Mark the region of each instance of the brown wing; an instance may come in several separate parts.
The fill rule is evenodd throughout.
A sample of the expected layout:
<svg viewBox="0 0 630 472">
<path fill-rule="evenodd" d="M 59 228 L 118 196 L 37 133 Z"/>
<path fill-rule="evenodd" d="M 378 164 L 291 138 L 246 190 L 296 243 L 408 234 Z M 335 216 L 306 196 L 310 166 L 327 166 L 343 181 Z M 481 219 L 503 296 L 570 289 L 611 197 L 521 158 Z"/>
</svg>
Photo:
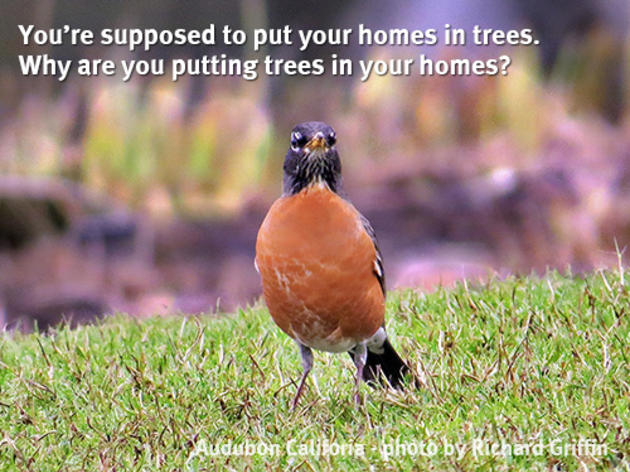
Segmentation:
<svg viewBox="0 0 630 472">
<path fill-rule="evenodd" d="M 376 253 L 376 258 L 374 262 L 374 266 L 373 273 L 377 278 L 382 290 L 384 296 L 386 292 L 385 273 L 384 270 L 382 254 L 379 247 L 375 232 L 368 219 L 364 215 L 360 214 L 361 221 L 366 232 L 369 236 L 373 242 Z"/>
</svg>

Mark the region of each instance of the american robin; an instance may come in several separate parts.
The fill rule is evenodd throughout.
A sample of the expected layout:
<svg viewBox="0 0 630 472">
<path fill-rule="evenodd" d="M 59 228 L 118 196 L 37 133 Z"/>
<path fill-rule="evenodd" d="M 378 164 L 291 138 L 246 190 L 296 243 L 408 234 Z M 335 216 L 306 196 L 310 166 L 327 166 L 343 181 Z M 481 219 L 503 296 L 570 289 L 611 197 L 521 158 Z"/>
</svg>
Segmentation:
<svg viewBox="0 0 630 472">
<path fill-rule="evenodd" d="M 298 344 L 302 356 L 303 374 L 291 407 L 296 407 L 313 363 L 312 349 L 336 353 L 348 351 L 356 367 L 355 400 L 360 402 L 359 387 L 361 379 L 369 382 L 375 380 L 400 388 L 409 369 L 390 344 L 384 326 L 385 300 L 385 277 L 382 258 L 373 229 L 367 219 L 343 196 L 340 159 L 337 152 L 335 131 L 324 122 L 305 122 L 294 127 L 284 165 L 283 194 L 271 207 L 259 230 L 256 246 L 256 267 L 261 276 L 264 298 L 275 323 Z"/>
</svg>

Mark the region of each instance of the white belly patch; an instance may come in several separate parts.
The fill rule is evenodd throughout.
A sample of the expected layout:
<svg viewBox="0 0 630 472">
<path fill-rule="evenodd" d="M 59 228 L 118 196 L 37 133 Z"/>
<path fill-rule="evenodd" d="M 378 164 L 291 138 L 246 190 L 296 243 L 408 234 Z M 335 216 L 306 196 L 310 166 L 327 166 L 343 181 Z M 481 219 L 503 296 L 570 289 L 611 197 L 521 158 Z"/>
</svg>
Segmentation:
<svg viewBox="0 0 630 472">
<path fill-rule="evenodd" d="M 314 349 L 327 352 L 338 353 L 348 351 L 356 346 L 357 342 L 353 339 L 347 338 L 338 339 L 333 341 L 325 338 L 317 338 L 311 339 L 307 342 L 304 340 L 298 338 L 298 341 L 303 344 Z"/>
</svg>

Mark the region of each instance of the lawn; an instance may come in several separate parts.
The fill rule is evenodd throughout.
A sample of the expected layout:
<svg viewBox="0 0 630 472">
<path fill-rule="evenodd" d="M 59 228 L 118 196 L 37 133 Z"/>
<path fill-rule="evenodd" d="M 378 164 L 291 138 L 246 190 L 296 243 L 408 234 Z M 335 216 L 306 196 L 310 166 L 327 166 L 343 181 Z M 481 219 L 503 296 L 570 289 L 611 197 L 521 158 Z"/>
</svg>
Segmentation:
<svg viewBox="0 0 630 472">
<path fill-rule="evenodd" d="M 388 299 L 388 329 L 393 343 L 414 368 L 422 385 L 421 389 L 395 392 L 363 386 L 364 405 L 353 404 L 353 369 L 349 356 L 315 353 L 315 367 L 297 411 L 288 409 L 301 371 L 297 347 L 272 322 L 262 303 L 233 313 L 187 317 L 177 316 L 139 320 L 118 314 L 97 325 L 70 329 L 64 326 L 46 334 L 0 333 L 0 469 L 7 470 L 362 470 L 538 470 L 628 470 L 630 462 L 630 299 L 622 271 L 595 273 L 582 277 L 554 273 L 477 284 L 469 283 L 427 294 L 412 291 L 390 292 Z"/>
</svg>

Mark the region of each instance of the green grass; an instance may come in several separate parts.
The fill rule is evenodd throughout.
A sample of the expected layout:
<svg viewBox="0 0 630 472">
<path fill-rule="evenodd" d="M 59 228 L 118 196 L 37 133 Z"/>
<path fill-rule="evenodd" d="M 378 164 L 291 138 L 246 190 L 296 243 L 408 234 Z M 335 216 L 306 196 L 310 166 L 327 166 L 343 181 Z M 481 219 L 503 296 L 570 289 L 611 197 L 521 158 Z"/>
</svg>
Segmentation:
<svg viewBox="0 0 630 472">
<path fill-rule="evenodd" d="M 314 371 L 320 391 L 311 377 L 299 408 L 294 412 L 288 410 L 301 370 L 297 348 L 272 322 L 262 304 L 228 315 L 137 320 L 117 315 L 98 325 L 75 329 L 61 328 L 48 335 L 0 334 L 0 468 L 6 470 L 352 470 L 356 469 L 393 470 L 628 470 L 630 461 L 630 303 L 622 272 L 599 272 L 582 279 L 550 273 L 544 277 L 511 278 L 476 287 L 463 285 L 425 295 L 410 291 L 390 294 L 388 304 L 388 329 L 394 345 L 411 362 L 424 386 L 420 390 L 401 393 L 363 387 L 365 404 L 357 408 L 352 400 L 353 387 L 351 362 L 348 356 L 316 353 Z M 509 454 L 484 455 L 473 449 L 473 442 L 522 444 L 567 445 L 583 439 L 606 445 L 602 455 L 560 454 L 546 446 L 541 455 Z M 213 446 L 245 444 L 273 449 L 276 455 L 213 456 Z M 298 443 L 337 447 L 358 455 L 299 454 Z M 461 457 L 445 455 L 446 443 L 467 447 Z M 434 456 L 413 455 L 431 443 L 438 448 Z"/>
</svg>

